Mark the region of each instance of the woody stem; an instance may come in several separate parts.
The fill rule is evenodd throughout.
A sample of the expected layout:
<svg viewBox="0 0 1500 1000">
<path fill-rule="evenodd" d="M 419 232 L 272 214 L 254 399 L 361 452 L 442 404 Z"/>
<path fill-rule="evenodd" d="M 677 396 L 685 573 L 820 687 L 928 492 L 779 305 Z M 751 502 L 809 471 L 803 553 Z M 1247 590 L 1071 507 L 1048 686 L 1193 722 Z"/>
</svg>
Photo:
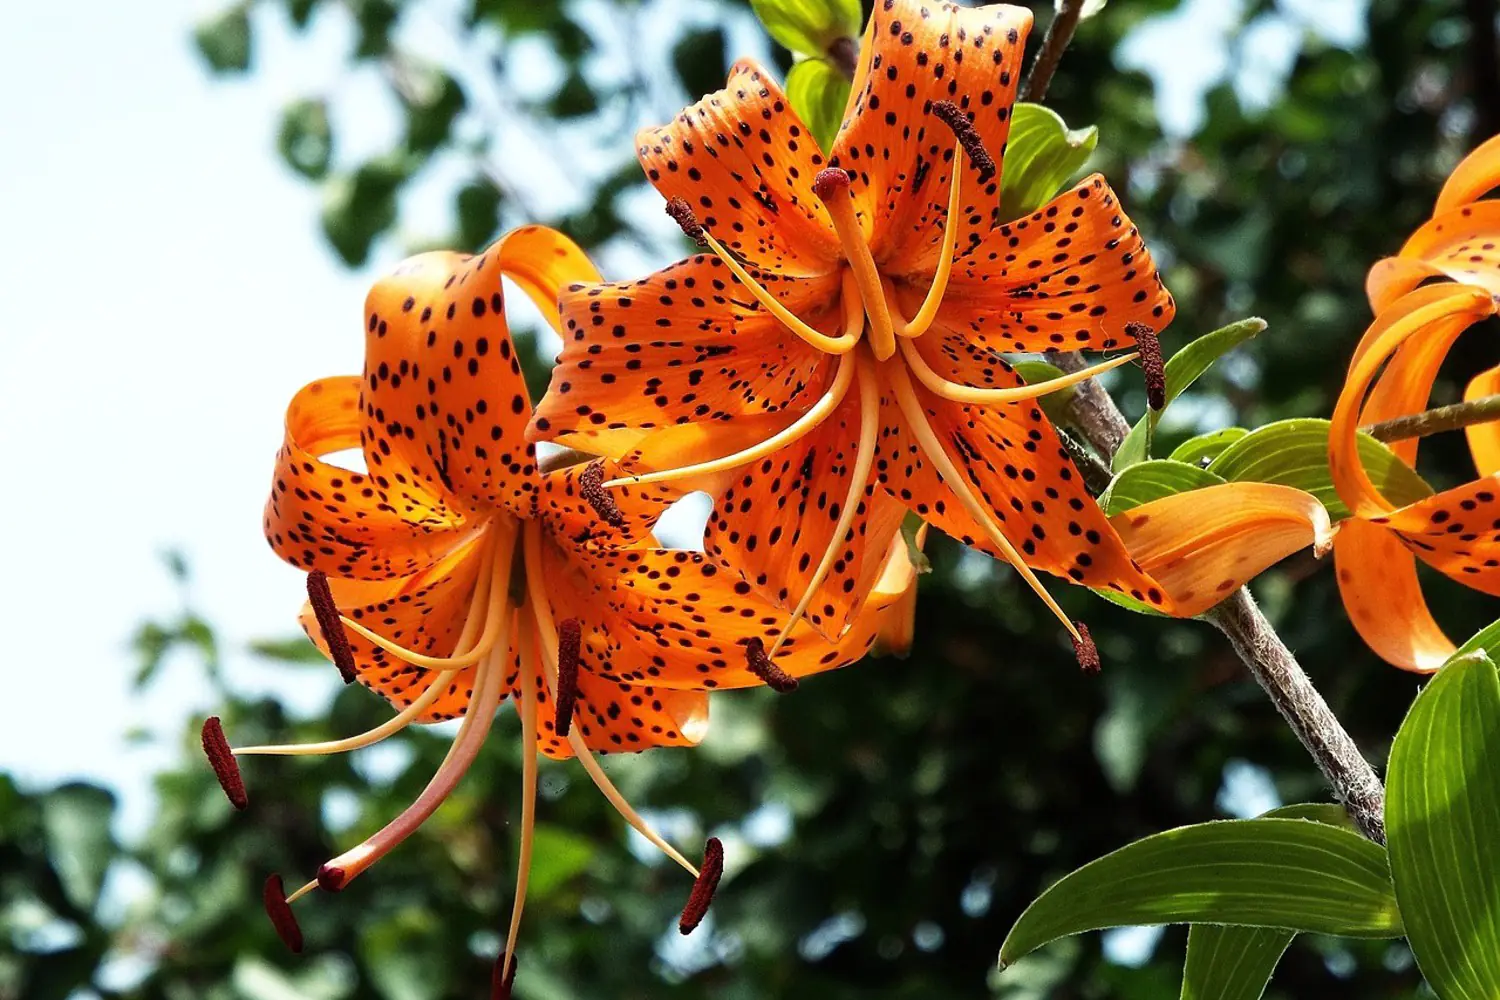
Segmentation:
<svg viewBox="0 0 1500 1000">
<path fill-rule="evenodd" d="M 1500 394 L 1482 397 L 1368 425 L 1360 429 L 1383 443 L 1427 436 L 1434 434 L 1500 420 Z"/>
<path fill-rule="evenodd" d="M 1370 840 L 1384 845 L 1384 788 L 1376 773 L 1245 588 L 1241 588 L 1200 617 L 1222 632 L 1300 741 L 1314 759 L 1356 827 Z M 1106 460 L 1112 457 L 1129 426 L 1113 401 L 1097 384 L 1080 384 L 1067 414 L 1074 427 Z M 1066 371 L 1077 371 L 1086 364 L 1078 354 L 1062 354 L 1053 360 Z M 1093 455 L 1082 455 L 1083 460 L 1099 467 L 1084 472 L 1108 476 L 1108 470 Z"/>
<path fill-rule="evenodd" d="M 1063 0 L 1050 24 L 1021 95 L 1023 101 L 1038 102 L 1044 97 L 1064 52 L 1071 41 L 1083 11 L 1085 0 Z"/>
</svg>

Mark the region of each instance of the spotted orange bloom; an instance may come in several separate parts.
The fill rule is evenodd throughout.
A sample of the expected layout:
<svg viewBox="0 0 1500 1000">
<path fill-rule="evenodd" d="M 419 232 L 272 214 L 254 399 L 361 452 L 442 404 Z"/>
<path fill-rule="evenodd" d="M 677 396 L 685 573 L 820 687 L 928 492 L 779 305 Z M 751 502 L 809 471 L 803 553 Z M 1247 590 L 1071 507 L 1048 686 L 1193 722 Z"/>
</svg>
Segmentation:
<svg viewBox="0 0 1500 1000">
<path fill-rule="evenodd" d="M 365 374 L 314 381 L 291 404 L 265 520 L 266 536 L 279 556 L 310 573 L 312 601 L 302 614 L 303 626 L 347 674 L 400 708 L 397 716 L 366 734 L 305 746 L 242 747 L 235 754 L 320 754 L 366 747 L 412 723 L 464 718 L 447 758 L 420 797 L 385 829 L 328 862 L 291 900 L 317 888 L 339 890 L 412 833 L 446 799 L 481 750 L 501 701 L 516 703 L 524 739 L 549 758 L 575 757 L 623 818 L 692 874 L 698 870 L 648 826 L 612 785 L 591 753 L 696 744 L 709 722 L 706 689 L 765 683 L 740 648 L 775 630 L 776 610 L 745 591 L 744 583 L 702 554 L 655 548 L 650 526 L 676 495 L 648 486 L 601 492 L 599 464 L 541 472 L 524 432 L 532 410 L 506 324 L 501 275 L 517 281 L 554 320 L 558 285 L 598 275 L 575 245 L 548 229 L 518 229 L 478 257 L 435 252 L 411 258 L 375 285 L 366 302 Z M 873 644 L 880 609 L 901 597 L 892 593 L 873 602 L 871 615 L 834 645 L 806 627 L 790 639 L 777 678 L 792 678 L 853 662 Z M 532 850 L 537 776 L 536 754 L 526 754 L 517 897 L 504 956 L 513 957 Z M 359 447 L 367 469 L 361 473 L 332 464 L 324 456 Z M 272 913 L 291 919 L 279 893 L 269 894 Z"/>
<path fill-rule="evenodd" d="M 1492 594 L 1500 593 L 1500 425 L 1489 423 L 1465 428 L 1478 480 L 1408 504 L 1391 501 L 1370 480 L 1355 449 L 1357 427 L 1425 410 L 1440 367 L 1457 338 L 1472 325 L 1496 313 L 1500 286 L 1500 199 L 1481 197 L 1500 186 L 1500 138 L 1495 136 L 1461 161 L 1442 189 L 1432 218 L 1415 232 L 1397 256 L 1380 261 L 1370 271 L 1366 291 L 1377 317 L 1358 345 L 1335 411 L 1329 454 L 1336 486 L 1355 515 L 1341 526 L 1335 545 L 1338 582 L 1350 619 L 1368 645 L 1385 660 L 1404 669 L 1427 672 L 1440 668 L 1456 647 L 1433 618 L 1423 596 L 1416 569 L 1418 559 L 1464 585 Z M 1465 387 L 1465 400 L 1500 393 L 1500 366 L 1476 374 Z M 1417 437 L 1389 444 L 1398 457 L 1414 468 L 1420 441 Z M 1422 285 L 1435 277 L 1446 282 Z"/>
<path fill-rule="evenodd" d="M 1171 320 L 1174 308 L 1139 234 L 1102 178 L 1093 176 L 1029 217 L 998 225 L 999 167 L 988 158 L 1004 151 L 1031 13 L 1004 4 L 975 9 L 911 0 L 884 0 L 870 20 L 845 121 L 826 160 L 770 75 L 750 61 L 736 64 L 726 87 L 637 138 L 640 162 L 679 220 L 708 250 L 639 281 L 584 285 L 564 292 L 565 346 L 531 432 L 621 459 L 633 475 L 607 485 L 675 480 L 710 490 L 718 499 L 705 544 L 779 605 L 835 637 L 858 610 L 907 509 L 962 542 L 1010 561 L 1072 630 L 1030 567 L 1170 608 L 1170 598 L 1137 567 L 1089 494 L 1035 398 L 1087 375 L 1025 386 L 1001 353 L 1125 347 L 1132 322 L 1157 331 Z"/>
</svg>

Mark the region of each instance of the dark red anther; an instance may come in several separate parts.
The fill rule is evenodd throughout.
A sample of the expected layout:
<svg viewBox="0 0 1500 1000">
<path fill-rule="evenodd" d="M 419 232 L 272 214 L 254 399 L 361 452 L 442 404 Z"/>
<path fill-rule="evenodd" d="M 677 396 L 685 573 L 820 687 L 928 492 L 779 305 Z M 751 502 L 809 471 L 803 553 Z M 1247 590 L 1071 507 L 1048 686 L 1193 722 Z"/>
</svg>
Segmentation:
<svg viewBox="0 0 1500 1000">
<path fill-rule="evenodd" d="M 555 728 L 558 736 L 567 737 L 571 728 L 578 692 L 578 676 L 581 647 L 581 625 L 577 618 L 568 618 L 558 623 L 558 674 L 557 678 Z"/>
<path fill-rule="evenodd" d="M 1155 331 L 1145 324 L 1137 322 L 1126 323 L 1125 332 L 1135 339 L 1144 374 L 1149 407 L 1153 410 L 1160 411 L 1166 406 L 1166 388 L 1165 367 L 1160 343 Z"/>
<path fill-rule="evenodd" d="M 679 197 L 675 197 L 668 200 L 665 208 L 666 212 L 676 223 L 685 235 L 703 249 L 709 249 L 704 230 L 687 201 Z"/>
<path fill-rule="evenodd" d="M 492 1000 L 510 1000 L 514 982 L 517 973 L 518 961 L 503 952 L 497 959 L 492 969 L 491 990 Z"/>
<path fill-rule="evenodd" d="M 1075 655 L 1082 670 L 1087 673 L 1098 673 L 1101 669 L 1101 660 L 1096 646 L 1086 625 L 1080 621 L 1075 621 L 1074 625 L 1077 631 L 1077 636 L 1072 639 Z"/>
<path fill-rule="evenodd" d="M 956 105 L 946 100 L 932 105 L 932 113 L 952 130 L 968 159 L 978 172 L 980 183 L 986 182 L 996 175 L 997 171 L 994 160 L 985 148 L 981 137 L 966 114 Z"/>
<path fill-rule="evenodd" d="M 225 736 L 219 717 L 213 716 L 204 721 L 201 731 L 201 739 L 203 750 L 224 792 L 235 809 L 244 810 L 248 804 L 248 795 L 235 757 Z"/>
<path fill-rule="evenodd" d="M 597 460 L 588 464 L 578 478 L 580 493 L 584 500 L 588 502 L 600 519 L 612 527 L 622 530 L 626 525 L 626 520 L 607 490 L 603 488 L 604 467 L 602 461 Z"/>
<path fill-rule="evenodd" d="M 308 596 L 319 629 L 334 663 L 346 684 L 352 683 L 356 678 L 355 660 L 325 573 L 319 569 L 308 572 L 306 583 Z"/>
<path fill-rule="evenodd" d="M 265 910 L 278 936 L 291 952 L 299 955 L 303 949 L 303 936 L 290 905 L 287 901 L 282 880 L 278 874 L 273 874 L 268 877 L 263 890 L 263 901 Z"/>
<path fill-rule="evenodd" d="M 682 912 L 679 923 L 680 934 L 689 935 L 701 922 L 706 914 L 723 873 L 724 859 L 723 845 L 718 838 L 710 837 L 706 843 L 703 862 L 687 903 Z"/>
<path fill-rule="evenodd" d="M 341 868 L 325 864 L 318 871 L 316 878 L 320 888 L 328 892 L 339 892 L 347 885 L 348 879 L 345 870 Z"/>
<path fill-rule="evenodd" d="M 789 693 L 797 689 L 799 682 L 797 678 L 788 674 L 775 664 L 767 654 L 762 640 L 757 637 L 746 641 L 747 669 L 775 692 L 782 694 Z"/>
<path fill-rule="evenodd" d="M 826 202 L 833 196 L 846 192 L 850 186 L 851 180 L 847 172 L 839 168 L 828 168 L 821 171 L 815 176 L 812 187 L 815 194 L 819 199 Z"/>
</svg>

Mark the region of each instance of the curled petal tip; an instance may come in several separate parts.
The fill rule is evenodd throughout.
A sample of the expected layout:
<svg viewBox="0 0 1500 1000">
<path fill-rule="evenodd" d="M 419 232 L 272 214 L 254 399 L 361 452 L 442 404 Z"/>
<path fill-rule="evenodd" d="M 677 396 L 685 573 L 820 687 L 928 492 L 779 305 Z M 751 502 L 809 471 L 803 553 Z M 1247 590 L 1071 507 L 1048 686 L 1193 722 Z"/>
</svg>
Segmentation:
<svg viewBox="0 0 1500 1000">
<path fill-rule="evenodd" d="M 248 796 L 238 764 L 225 736 L 219 716 L 211 716 L 204 721 L 201 731 L 201 741 L 204 752 L 225 794 L 236 810 L 244 810 L 248 805 Z"/>
<path fill-rule="evenodd" d="M 723 873 L 724 855 L 722 842 L 718 838 L 710 837 L 706 842 L 703 862 L 688 901 L 683 910 L 679 923 L 680 934 L 688 935 L 700 924 L 707 912 Z"/>
</svg>

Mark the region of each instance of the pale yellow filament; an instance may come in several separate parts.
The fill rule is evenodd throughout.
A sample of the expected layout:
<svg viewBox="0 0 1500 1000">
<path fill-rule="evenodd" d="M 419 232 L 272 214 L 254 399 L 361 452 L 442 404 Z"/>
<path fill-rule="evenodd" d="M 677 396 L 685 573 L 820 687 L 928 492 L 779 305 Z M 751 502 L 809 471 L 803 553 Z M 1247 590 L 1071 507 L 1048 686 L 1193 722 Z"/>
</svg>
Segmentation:
<svg viewBox="0 0 1500 1000">
<path fill-rule="evenodd" d="M 1102 374 L 1135 360 L 1138 355 L 1134 353 L 1127 354 L 1086 369 L 1034 384 L 1005 388 L 990 388 L 974 387 L 950 381 L 933 370 L 921 356 L 915 342 L 903 341 L 900 346 L 903 354 L 912 372 L 924 386 L 942 398 L 956 402 L 986 405 L 1019 403 L 1039 398 Z"/>
<path fill-rule="evenodd" d="M 860 226 L 847 184 L 839 184 L 827 199 L 822 199 L 837 234 L 855 281 L 868 321 L 870 347 L 878 361 L 888 358 L 895 352 L 895 338 L 890 314 L 886 304 L 878 269 Z"/>
<path fill-rule="evenodd" d="M 537 781 L 537 714 L 535 653 L 531 625 L 525 618 L 524 607 L 520 616 L 521 699 L 520 714 L 522 722 L 523 776 L 522 823 L 516 887 L 510 924 L 504 952 L 505 967 L 500 970 L 500 978 L 505 978 L 513 962 L 528 886 L 534 839 Z"/>
<path fill-rule="evenodd" d="M 712 236 L 704 229 L 702 236 L 712 252 L 725 264 L 744 286 L 766 310 L 792 332 L 814 348 L 825 353 L 842 354 L 852 349 L 858 343 L 858 335 L 850 336 L 847 332 L 837 338 L 831 337 L 816 330 L 799 318 L 754 279 L 742 265 Z"/>
<path fill-rule="evenodd" d="M 897 333 L 904 338 L 915 338 L 926 332 L 934 320 L 946 290 L 956 251 L 960 216 L 961 178 L 964 162 L 963 146 L 959 143 L 956 147 L 951 174 L 949 198 L 941 254 L 932 283 L 917 314 L 909 321 L 897 327 Z"/>
</svg>

